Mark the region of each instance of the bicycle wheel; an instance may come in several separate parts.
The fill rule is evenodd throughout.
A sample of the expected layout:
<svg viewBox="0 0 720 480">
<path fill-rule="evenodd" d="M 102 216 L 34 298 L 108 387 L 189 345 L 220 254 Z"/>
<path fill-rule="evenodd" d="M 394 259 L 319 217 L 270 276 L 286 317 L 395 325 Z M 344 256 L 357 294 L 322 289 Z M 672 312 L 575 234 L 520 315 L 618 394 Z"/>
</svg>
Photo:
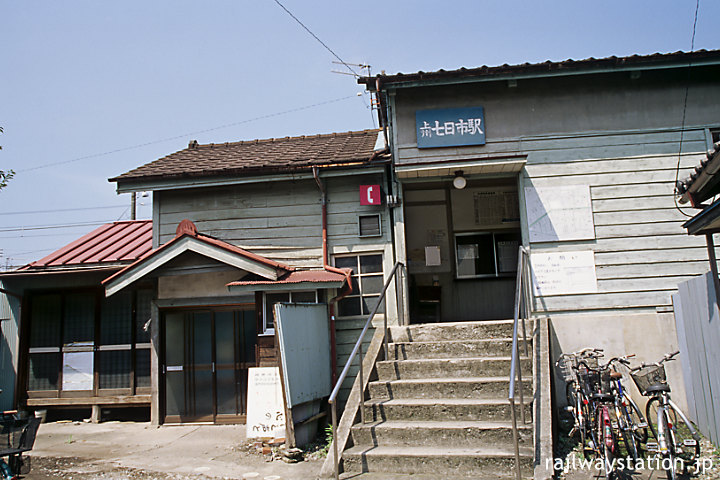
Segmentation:
<svg viewBox="0 0 720 480">
<path fill-rule="evenodd" d="M 674 454 L 678 458 L 682 459 L 684 468 L 686 470 L 691 467 L 699 456 L 700 452 L 700 446 L 693 436 L 693 431 L 690 426 L 686 424 L 681 415 L 675 409 L 671 404 L 665 412 L 673 438 Z"/>
<path fill-rule="evenodd" d="M 573 427 L 577 427 L 578 421 L 577 401 L 574 382 L 566 383 L 566 396 L 567 406 L 573 410 L 571 412 L 573 424 L 571 426 L 571 430 Z"/>
<path fill-rule="evenodd" d="M 646 406 L 646 416 L 648 421 L 648 425 L 654 437 L 658 443 L 658 448 L 660 448 L 660 442 L 658 436 L 659 427 L 658 422 L 664 423 L 663 431 L 665 432 L 665 441 L 667 448 L 666 452 L 661 452 L 662 458 L 662 468 L 665 470 L 668 480 L 677 480 L 677 474 L 675 458 L 674 437 L 669 433 L 672 429 L 672 424 L 668 421 L 667 410 L 663 410 L 663 415 L 659 419 L 659 411 L 660 406 L 658 397 L 653 397 L 648 402 Z"/>
<path fill-rule="evenodd" d="M 616 405 L 614 409 L 615 422 L 617 426 L 616 439 L 622 438 L 622 442 L 625 450 L 625 456 L 637 460 L 640 455 L 640 446 L 638 441 L 634 434 L 633 425 L 627 413 L 626 407 L 620 404 L 621 405 Z M 618 452 L 618 456 L 620 456 L 620 452 Z"/>
<path fill-rule="evenodd" d="M 611 480 L 615 478 L 615 454 L 613 450 L 613 446 L 618 447 L 612 429 L 606 431 L 602 413 L 598 412 L 597 428 L 598 453 L 602 456 L 603 468 L 600 475 L 607 480 Z"/>
<path fill-rule="evenodd" d="M 580 429 L 581 443 L 583 450 L 583 455 L 587 460 L 591 460 L 594 457 L 597 446 L 596 440 L 594 437 L 594 417 L 591 416 L 591 411 L 590 404 L 586 402 L 584 394 L 580 393 L 578 400 L 578 404 L 581 412 Z"/>
<path fill-rule="evenodd" d="M 657 433 L 657 413 L 659 402 L 658 397 L 653 397 L 647 402 L 645 412 L 646 410 L 646 417 L 648 426 L 653 437 L 656 441 L 658 440 Z"/>
<path fill-rule="evenodd" d="M 627 416 L 629 421 L 633 427 L 633 430 L 638 443 L 645 443 L 648 438 L 648 431 L 646 426 L 640 426 L 647 423 L 636 403 L 632 400 L 630 396 L 625 393 L 623 395 L 626 404 L 625 409 L 625 413 Z"/>
</svg>

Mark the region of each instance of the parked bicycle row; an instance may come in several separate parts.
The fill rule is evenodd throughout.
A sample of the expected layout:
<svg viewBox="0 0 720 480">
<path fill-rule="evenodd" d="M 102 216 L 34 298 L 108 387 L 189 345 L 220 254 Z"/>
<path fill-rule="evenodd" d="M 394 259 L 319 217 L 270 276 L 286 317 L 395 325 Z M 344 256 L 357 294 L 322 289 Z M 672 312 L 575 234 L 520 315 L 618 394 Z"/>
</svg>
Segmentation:
<svg viewBox="0 0 720 480">
<path fill-rule="evenodd" d="M 634 355 L 618 356 L 603 362 L 603 349 L 587 348 L 576 352 L 562 354 L 556 363 L 566 383 L 567 410 L 572 414 L 573 425 L 569 436 L 578 436 L 584 456 L 589 460 L 601 460 L 603 467 L 602 475 L 609 479 L 617 476 L 620 465 L 626 466 L 633 465 L 651 456 L 658 456 L 659 463 L 666 472 L 668 480 L 675 480 L 679 474 L 694 467 L 699 457 L 700 438 L 691 422 L 671 399 L 664 364 L 675 359 L 679 352 L 667 354 L 656 363 L 643 363 L 633 366 L 630 360 Z M 632 397 L 623 382 L 624 377 L 622 370 L 627 371 L 642 395 L 649 398 L 643 413 Z"/>
</svg>

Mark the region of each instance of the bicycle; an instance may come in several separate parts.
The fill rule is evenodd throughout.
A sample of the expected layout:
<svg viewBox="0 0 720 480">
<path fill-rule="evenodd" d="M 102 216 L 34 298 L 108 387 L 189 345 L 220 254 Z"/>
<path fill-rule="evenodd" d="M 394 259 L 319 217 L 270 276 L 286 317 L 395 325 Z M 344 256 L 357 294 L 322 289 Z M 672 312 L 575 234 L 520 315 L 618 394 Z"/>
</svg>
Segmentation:
<svg viewBox="0 0 720 480">
<path fill-rule="evenodd" d="M 627 455 L 631 457 L 635 462 L 642 457 L 642 449 L 641 445 L 647 441 L 648 435 L 647 429 L 648 425 L 643 416 L 640 409 L 628 394 L 622 383 L 623 374 L 616 370 L 610 371 L 611 391 L 614 397 L 614 409 L 617 422 L 617 431 L 624 444 Z M 611 366 L 615 363 L 619 363 L 629 368 L 630 363 L 628 359 L 634 357 L 634 354 L 620 357 L 615 357 L 609 361 L 607 365 Z"/>
<path fill-rule="evenodd" d="M 700 437 L 687 417 L 671 399 L 669 394 L 671 390 L 667 383 L 664 363 L 672 360 L 681 352 L 677 351 L 666 355 L 657 363 L 644 363 L 637 367 L 630 370 L 631 376 L 643 396 L 651 397 L 646 406 L 646 416 L 648 424 L 657 444 L 647 444 L 648 450 L 655 450 L 662 459 L 662 466 L 666 472 L 668 480 L 677 480 L 678 469 L 687 471 L 691 462 L 698 461 L 700 450 L 699 443 Z"/>
<path fill-rule="evenodd" d="M 30 457 L 21 455 L 32 449 L 40 422 L 40 418 L 26 416 L 14 410 L 0 412 L 0 479 L 5 480 L 16 480 L 18 474 L 27 474 L 30 470 Z M 7 463 L 2 457 L 8 457 Z"/>
<path fill-rule="evenodd" d="M 566 383 L 566 391 L 567 409 L 571 414 L 573 418 L 573 426 L 568 435 L 572 437 L 579 432 L 584 457 L 589 458 L 593 451 L 587 448 L 587 440 L 589 412 L 589 401 L 583 391 L 578 371 L 578 364 L 581 359 L 596 365 L 597 359 L 602 356 L 602 349 L 592 348 L 586 348 L 579 351 L 562 354 L 555 364 L 560 370 Z"/>
<path fill-rule="evenodd" d="M 594 451 L 596 456 L 602 459 L 604 477 L 609 480 L 617 477 L 616 464 L 615 460 L 618 456 L 618 446 L 615 431 L 613 418 L 615 397 L 612 392 L 610 373 L 610 362 L 595 368 L 591 367 L 582 359 L 579 363 L 579 368 L 584 366 L 587 371 L 587 378 L 583 381 L 584 392 L 590 400 L 590 418 L 589 429 L 591 440 L 590 446 Z"/>
</svg>

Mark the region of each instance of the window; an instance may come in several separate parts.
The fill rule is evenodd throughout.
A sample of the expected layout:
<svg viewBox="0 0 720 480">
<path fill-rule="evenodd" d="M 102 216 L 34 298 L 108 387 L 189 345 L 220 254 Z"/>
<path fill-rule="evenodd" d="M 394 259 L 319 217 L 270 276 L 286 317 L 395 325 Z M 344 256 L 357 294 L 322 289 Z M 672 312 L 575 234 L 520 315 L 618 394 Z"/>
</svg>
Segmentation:
<svg viewBox="0 0 720 480">
<path fill-rule="evenodd" d="M 108 298 L 94 291 L 36 294 L 31 297 L 28 360 L 29 364 L 28 391 L 86 391 L 120 389 L 123 394 L 133 393 L 133 388 L 150 387 L 150 334 L 142 329 L 150 317 L 152 290 L 122 291 Z"/>
<path fill-rule="evenodd" d="M 318 303 L 317 291 L 293 291 L 291 292 L 275 292 L 265 293 L 263 300 L 264 304 L 263 311 L 263 335 L 274 335 L 274 305 L 277 303 L 287 302 L 298 303 Z"/>
<path fill-rule="evenodd" d="M 374 215 L 362 215 L 358 217 L 359 221 L 358 228 L 359 226 L 359 237 L 372 237 L 381 236 L 381 229 L 380 214 Z"/>
<path fill-rule="evenodd" d="M 340 268 L 351 268 L 353 272 L 351 277 L 352 283 L 352 293 L 338 302 L 338 316 L 342 317 L 353 316 L 368 316 L 377 303 L 384 284 L 383 267 L 381 254 L 363 255 L 335 257 L 335 267 Z M 379 307 L 377 313 L 384 313 L 384 301 Z"/>
<path fill-rule="evenodd" d="M 498 232 L 485 232 L 481 233 L 455 234 L 456 272 L 456 278 L 477 278 L 506 276 L 514 274 L 517 269 L 518 252 L 520 241 L 519 233 L 513 232 L 502 233 Z"/>
<path fill-rule="evenodd" d="M 710 134 L 713 145 L 710 146 L 711 149 L 715 143 L 720 142 L 720 129 L 710 129 Z"/>
</svg>

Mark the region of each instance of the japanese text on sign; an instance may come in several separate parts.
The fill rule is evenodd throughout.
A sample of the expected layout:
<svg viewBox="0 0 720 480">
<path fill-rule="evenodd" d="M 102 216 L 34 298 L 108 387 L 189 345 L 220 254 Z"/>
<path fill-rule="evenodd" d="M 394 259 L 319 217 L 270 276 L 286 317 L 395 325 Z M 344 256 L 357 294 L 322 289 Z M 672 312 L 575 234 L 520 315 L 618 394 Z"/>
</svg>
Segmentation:
<svg viewBox="0 0 720 480">
<path fill-rule="evenodd" d="M 425 148 L 449 146 L 476 145 L 485 145 L 485 131 L 484 112 L 482 107 L 469 107 L 465 108 L 426 110 L 416 111 L 416 121 L 418 148 Z"/>
<path fill-rule="evenodd" d="M 460 119 L 456 122 L 448 121 L 441 123 L 436 119 L 433 126 L 426 121 L 423 121 L 423 125 L 420 129 L 422 137 L 432 137 L 433 134 L 437 136 L 454 135 L 456 134 L 461 135 L 470 134 L 468 135 L 483 134 L 484 132 L 482 126 L 482 118 L 469 118 L 468 120 Z"/>
</svg>

